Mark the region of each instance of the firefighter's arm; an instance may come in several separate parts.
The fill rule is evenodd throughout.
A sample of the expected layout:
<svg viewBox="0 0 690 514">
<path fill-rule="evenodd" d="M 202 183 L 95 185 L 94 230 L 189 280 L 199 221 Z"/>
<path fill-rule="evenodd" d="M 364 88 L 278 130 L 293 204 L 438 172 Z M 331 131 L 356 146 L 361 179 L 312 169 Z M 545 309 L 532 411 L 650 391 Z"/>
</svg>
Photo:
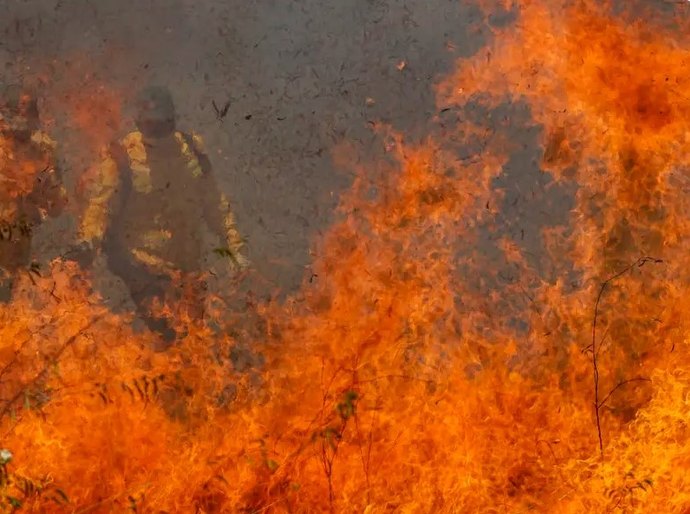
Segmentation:
<svg viewBox="0 0 690 514">
<path fill-rule="evenodd" d="M 225 194 L 221 192 L 216 182 L 215 177 L 210 169 L 204 173 L 201 179 L 203 182 L 205 218 L 210 227 L 221 239 L 226 244 L 228 256 L 238 268 L 245 268 L 249 266 L 249 262 L 244 253 L 244 240 L 241 236 L 237 228 L 235 218 L 230 206 L 229 201 Z"/>
<path fill-rule="evenodd" d="M 203 149 L 203 142 L 199 136 L 193 135 L 189 141 L 193 151 L 194 159 L 190 160 L 190 167 L 197 166 L 191 172 L 202 181 L 201 188 L 203 195 L 203 206 L 205 220 L 211 230 L 215 234 L 227 245 L 226 249 L 229 257 L 238 268 L 245 268 L 249 266 L 249 262 L 244 253 L 244 241 L 237 228 L 234 215 L 231 209 L 227 196 L 221 192 L 214 175 L 210 161 Z M 183 153 L 188 149 L 183 144 Z"/>
<path fill-rule="evenodd" d="M 230 207 L 229 202 L 225 194 L 219 192 L 216 186 L 216 191 L 206 204 L 208 209 L 218 212 L 222 221 L 222 238 L 226 243 L 229 256 L 239 268 L 247 268 L 250 264 L 245 255 L 245 242 L 237 228 L 234 215 Z M 209 179 L 214 180 L 213 175 Z M 207 217 L 212 215 L 210 213 Z"/>
<path fill-rule="evenodd" d="M 79 226 L 78 237 L 79 242 L 86 245 L 90 248 L 95 248 L 101 243 L 107 227 L 109 209 L 111 205 L 111 201 L 118 187 L 118 171 L 117 164 L 108 150 L 102 150 L 99 163 L 86 174 L 80 185 L 80 189 L 84 199 L 83 210 Z"/>
</svg>

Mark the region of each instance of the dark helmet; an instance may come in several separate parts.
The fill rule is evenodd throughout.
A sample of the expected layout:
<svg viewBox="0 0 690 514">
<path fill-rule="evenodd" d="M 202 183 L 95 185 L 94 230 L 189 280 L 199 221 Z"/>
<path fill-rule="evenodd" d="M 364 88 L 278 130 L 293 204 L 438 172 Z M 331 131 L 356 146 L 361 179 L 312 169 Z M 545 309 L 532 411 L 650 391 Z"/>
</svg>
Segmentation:
<svg viewBox="0 0 690 514">
<path fill-rule="evenodd" d="M 12 132 L 18 134 L 31 133 L 39 128 L 39 113 L 37 100 L 33 92 L 19 85 L 13 84 L 0 88 L 0 124 L 3 130 Z"/>
<path fill-rule="evenodd" d="M 136 102 L 137 109 L 136 120 L 137 125 L 144 134 L 153 137 L 159 137 L 168 135 L 175 130 L 175 109 L 172 97 L 170 92 L 167 88 L 159 86 L 151 86 L 143 90 L 139 95 Z"/>
</svg>

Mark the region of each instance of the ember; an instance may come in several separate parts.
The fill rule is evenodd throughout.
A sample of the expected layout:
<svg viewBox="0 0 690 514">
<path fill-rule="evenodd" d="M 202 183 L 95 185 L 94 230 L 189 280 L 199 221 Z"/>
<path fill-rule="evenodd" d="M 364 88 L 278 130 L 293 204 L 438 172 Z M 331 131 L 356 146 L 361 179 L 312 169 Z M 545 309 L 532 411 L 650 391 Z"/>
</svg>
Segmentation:
<svg viewBox="0 0 690 514">
<path fill-rule="evenodd" d="M 331 148 L 335 161 L 354 171 L 352 187 L 340 196 L 336 221 L 313 245 L 313 257 L 300 290 L 278 301 L 240 295 L 261 274 L 245 256 L 241 222 L 236 228 L 231 196 L 219 192 L 210 166 L 214 159 L 197 134 L 177 130 L 172 97 L 165 88 L 144 89 L 135 129 L 120 136 L 115 126 L 128 124 L 119 108 L 131 100 L 104 86 L 89 110 L 65 100 L 62 113 L 83 136 L 94 166 L 78 174 L 68 211 L 78 228 L 64 255 L 40 266 L 30 260 L 3 271 L 12 276 L 11 295 L 0 308 L 0 507 L 20 512 L 255 512 L 493 512 L 690 512 L 684 474 L 690 464 L 688 433 L 690 381 L 690 301 L 690 272 L 684 262 L 690 242 L 690 55 L 687 9 L 649 10 L 633 19 L 605 1 L 481 1 L 486 18 L 508 17 L 508 23 L 491 23 L 491 40 L 472 56 L 459 58 L 453 71 L 428 86 L 436 94 L 437 112 L 421 140 L 383 123 L 372 123 L 383 158 L 355 161 L 350 141 Z M 7 128 L 0 141 L 0 226 L 19 227 L 15 212 L 39 181 L 57 160 L 48 150 L 36 155 L 16 150 L 27 143 Z M 135 304 L 116 309 L 97 285 L 103 266 L 114 268 Z M 209 251 L 221 276 L 203 269 L 201 236 L 194 220 L 204 218 L 220 245 Z M 235 102 L 212 102 L 215 126 L 230 125 Z M 129 235 L 108 240 L 108 227 L 125 223 Z M 529 208 L 540 214 L 543 226 L 521 224 Z M 532 146 L 539 152 L 530 172 L 524 163 Z M 396 69 L 412 76 L 415 66 L 399 59 Z M 60 195 L 36 212 L 64 207 Z M 50 173 L 51 187 L 65 194 L 59 175 Z M 155 278 L 151 291 L 133 282 Z M 365 106 L 378 107 L 380 96 L 370 95 Z M 124 190 L 116 212 L 107 207 Z M 107 111 L 101 120 L 91 108 Z"/>
</svg>

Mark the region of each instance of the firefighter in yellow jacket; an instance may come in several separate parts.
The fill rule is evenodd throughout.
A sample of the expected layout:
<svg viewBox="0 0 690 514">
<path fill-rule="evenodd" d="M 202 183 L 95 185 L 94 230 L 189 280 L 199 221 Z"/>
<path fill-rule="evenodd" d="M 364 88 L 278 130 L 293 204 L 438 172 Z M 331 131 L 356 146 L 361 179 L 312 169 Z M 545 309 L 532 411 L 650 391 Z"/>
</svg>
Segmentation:
<svg viewBox="0 0 690 514">
<path fill-rule="evenodd" d="M 32 93 L 19 85 L 11 85 L 3 88 L 0 94 L 0 303 L 11 300 L 17 277 L 20 272 L 28 270 L 31 264 L 31 243 L 34 230 L 48 217 L 56 217 L 62 212 L 67 202 L 67 194 L 62 185 L 61 175 L 56 166 L 54 141 L 41 130 L 37 100 Z"/>
<path fill-rule="evenodd" d="M 202 229 L 204 224 L 227 245 L 223 250 L 238 269 L 249 265 L 242 253 L 243 242 L 238 232 L 226 197 L 219 190 L 200 138 L 176 130 L 174 103 L 167 88 L 151 87 L 143 91 L 138 100 L 137 131 L 130 133 L 105 150 L 94 177 L 89 177 L 83 187 L 88 198 L 82 220 L 80 234 L 85 255 L 91 255 L 100 246 L 107 260 L 109 269 L 124 281 L 137 308 L 137 313 L 151 330 L 160 333 L 167 345 L 175 341 L 176 333 L 168 319 L 151 313 L 151 302 L 155 299 L 164 301 L 174 284 L 173 277 L 192 277 L 192 282 L 196 282 L 195 276 L 200 270 L 203 250 Z"/>
</svg>

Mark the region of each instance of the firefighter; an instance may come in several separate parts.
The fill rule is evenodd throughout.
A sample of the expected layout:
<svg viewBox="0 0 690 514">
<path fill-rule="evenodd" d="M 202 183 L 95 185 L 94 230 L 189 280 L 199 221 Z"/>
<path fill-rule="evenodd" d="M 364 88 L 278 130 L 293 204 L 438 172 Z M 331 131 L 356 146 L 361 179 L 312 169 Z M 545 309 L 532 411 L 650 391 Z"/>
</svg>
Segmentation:
<svg viewBox="0 0 690 514">
<path fill-rule="evenodd" d="M 204 224 L 227 245 L 222 252 L 230 258 L 236 268 L 247 268 L 248 262 L 242 253 L 243 245 L 226 197 L 219 189 L 199 136 L 176 130 L 175 110 L 172 98 L 167 88 L 149 87 L 140 94 L 137 103 L 136 130 L 105 149 L 93 177 L 88 177 L 83 188 L 87 200 L 81 223 L 80 235 L 82 252 L 81 263 L 88 265 L 99 248 L 106 257 L 108 268 L 124 282 L 136 307 L 137 314 L 151 330 L 162 336 L 165 350 L 178 336 L 167 317 L 155 314 L 150 308 L 155 299 L 163 303 L 181 276 L 192 289 L 204 287 L 199 278 L 203 254 L 202 229 Z M 197 308 L 192 317 L 202 316 L 200 309 L 203 290 L 197 289 L 192 292 L 198 300 L 192 302 Z"/>
<path fill-rule="evenodd" d="M 31 246 L 32 236 L 36 228 L 49 217 L 56 217 L 63 211 L 67 201 L 66 191 L 62 185 L 61 175 L 55 164 L 55 143 L 40 127 L 38 103 L 33 93 L 19 85 L 9 85 L 0 90 L 0 302 L 6 303 L 11 300 L 19 272 L 28 271 L 31 264 Z"/>
</svg>

